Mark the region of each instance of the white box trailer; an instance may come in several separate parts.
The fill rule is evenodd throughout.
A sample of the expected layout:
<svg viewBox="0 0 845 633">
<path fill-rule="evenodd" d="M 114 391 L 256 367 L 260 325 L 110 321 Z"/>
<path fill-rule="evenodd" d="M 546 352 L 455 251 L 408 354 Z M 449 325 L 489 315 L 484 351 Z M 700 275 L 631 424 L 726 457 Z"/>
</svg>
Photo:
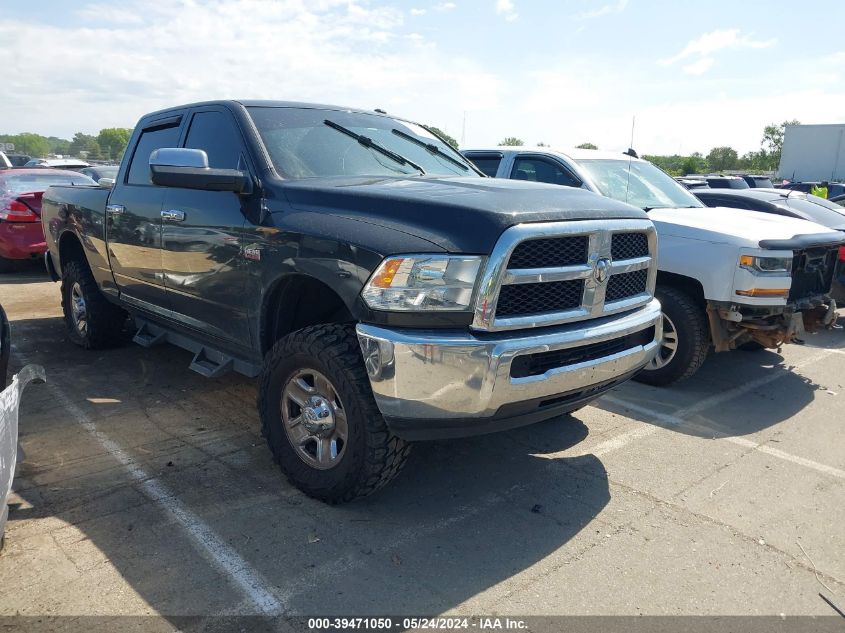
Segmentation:
<svg viewBox="0 0 845 633">
<path fill-rule="evenodd" d="M 817 125 L 794 125 L 786 127 L 780 163 L 777 177 L 797 181 L 845 181 L 845 124 L 819 124 Z"/>
</svg>

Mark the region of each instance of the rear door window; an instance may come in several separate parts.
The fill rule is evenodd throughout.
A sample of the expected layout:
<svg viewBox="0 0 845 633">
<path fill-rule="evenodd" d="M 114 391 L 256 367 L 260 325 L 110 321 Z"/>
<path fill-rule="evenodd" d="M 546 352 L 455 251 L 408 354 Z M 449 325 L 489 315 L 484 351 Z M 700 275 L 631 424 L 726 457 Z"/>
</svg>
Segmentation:
<svg viewBox="0 0 845 633">
<path fill-rule="evenodd" d="M 502 159 L 502 154 L 468 154 L 467 157 L 479 170 L 489 177 L 495 177 Z"/>
<path fill-rule="evenodd" d="M 136 146 L 128 171 L 127 184 L 132 185 L 152 185 L 149 163 L 150 154 L 157 149 L 168 147 L 174 148 L 178 146 L 180 127 L 177 125 L 155 128 L 143 131 Z"/>
<path fill-rule="evenodd" d="M 559 164 L 548 159 L 536 157 L 521 157 L 516 159 L 511 175 L 512 179 L 533 181 L 572 187 L 581 187 L 581 181 Z"/>
</svg>

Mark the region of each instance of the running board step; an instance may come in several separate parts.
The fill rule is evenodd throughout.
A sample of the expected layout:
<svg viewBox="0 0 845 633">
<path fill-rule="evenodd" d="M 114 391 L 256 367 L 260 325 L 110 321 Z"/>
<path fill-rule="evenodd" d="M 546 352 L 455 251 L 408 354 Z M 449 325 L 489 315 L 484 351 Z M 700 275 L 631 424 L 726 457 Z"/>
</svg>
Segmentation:
<svg viewBox="0 0 845 633">
<path fill-rule="evenodd" d="M 138 315 L 133 315 L 137 329 L 133 341 L 144 347 L 150 347 L 164 343 L 170 343 L 192 352 L 194 356 L 189 367 L 203 376 L 211 378 L 217 378 L 233 370 L 249 377 L 255 377 L 260 374 L 262 367 L 261 363 L 233 355 L 209 345 L 207 342 L 198 340 L 183 332 L 149 321 Z"/>
<path fill-rule="evenodd" d="M 196 354 L 189 367 L 192 370 L 208 378 L 216 378 L 224 375 L 233 369 L 234 359 L 218 351 L 202 348 Z"/>
<path fill-rule="evenodd" d="M 160 330 L 154 331 L 147 322 L 143 322 L 133 338 L 133 342 L 145 348 L 150 348 L 163 343 L 166 342 L 167 336 L 166 331 Z"/>
</svg>

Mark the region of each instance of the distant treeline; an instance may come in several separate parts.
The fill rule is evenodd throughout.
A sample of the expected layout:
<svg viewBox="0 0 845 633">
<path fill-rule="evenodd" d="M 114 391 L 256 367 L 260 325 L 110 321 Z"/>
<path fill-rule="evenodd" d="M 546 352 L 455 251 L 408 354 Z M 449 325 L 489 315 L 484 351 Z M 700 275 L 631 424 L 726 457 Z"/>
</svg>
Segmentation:
<svg viewBox="0 0 845 633">
<path fill-rule="evenodd" d="M 118 161 L 122 157 L 132 132 L 132 128 L 104 128 L 96 135 L 89 135 L 78 131 L 71 140 L 51 136 L 47 137 L 34 133 L 6 134 L 0 134 L 0 143 L 14 143 L 16 153 L 26 154 L 38 158 L 54 155 L 70 156 L 96 160 L 111 160 Z"/>
</svg>

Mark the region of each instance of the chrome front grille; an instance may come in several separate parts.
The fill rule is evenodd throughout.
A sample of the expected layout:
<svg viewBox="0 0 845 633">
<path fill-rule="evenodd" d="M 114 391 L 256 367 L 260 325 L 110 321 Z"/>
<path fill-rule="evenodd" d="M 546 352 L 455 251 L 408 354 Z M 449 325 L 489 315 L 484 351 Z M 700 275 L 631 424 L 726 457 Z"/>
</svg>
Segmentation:
<svg viewBox="0 0 845 633">
<path fill-rule="evenodd" d="M 652 298 L 656 280 L 656 261 L 657 237 L 652 223 L 647 220 L 591 220 L 565 222 L 522 224 L 507 229 L 500 238 L 486 266 L 476 304 L 473 326 L 476 330 L 496 331 L 554 325 L 600 317 L 646 305 Z"/>
</svg>

